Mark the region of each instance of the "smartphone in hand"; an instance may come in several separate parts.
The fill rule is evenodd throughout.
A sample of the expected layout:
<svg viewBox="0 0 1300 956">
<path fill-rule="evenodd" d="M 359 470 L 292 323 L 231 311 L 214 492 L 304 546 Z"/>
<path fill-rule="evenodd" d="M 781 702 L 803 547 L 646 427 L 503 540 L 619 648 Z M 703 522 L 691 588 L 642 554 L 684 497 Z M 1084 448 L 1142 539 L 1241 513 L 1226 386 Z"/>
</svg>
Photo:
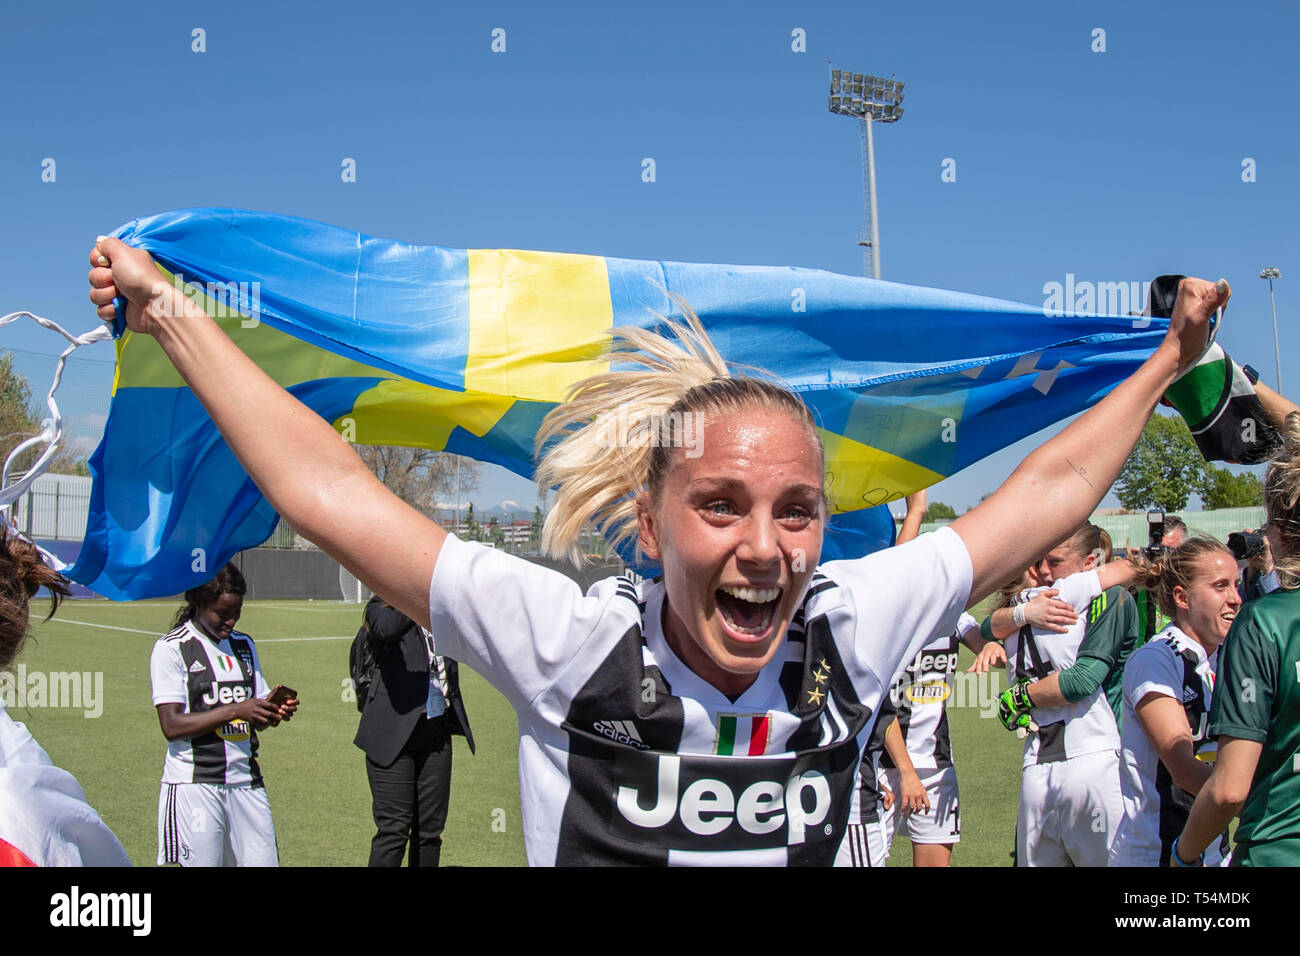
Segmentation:
<svg viewBox="0 0 1300 956">
<path fill-rule="evenodd" d="M 298 696 L 295 690 L 285 685 L 277 684 L 267 697 L 268 702 L 273 705 L 279 707 Z"/>
</svg>

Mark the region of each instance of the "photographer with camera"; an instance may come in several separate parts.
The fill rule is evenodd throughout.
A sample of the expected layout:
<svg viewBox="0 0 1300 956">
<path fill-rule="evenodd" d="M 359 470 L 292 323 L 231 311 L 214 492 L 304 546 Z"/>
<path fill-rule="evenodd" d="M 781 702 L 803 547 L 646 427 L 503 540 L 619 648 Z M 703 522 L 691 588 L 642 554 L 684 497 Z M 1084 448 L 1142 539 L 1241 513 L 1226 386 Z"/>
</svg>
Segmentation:
<svg viewBox="0 0 1300 956">
<path fill-rule="evenodd" d="M 1149 511 L 1147 515 L 1148 521 L 1148 545 L 1137 552 L 1148 561 L 1156 561 L 1167 551 L 1180 547 L 1188 539 L 1188 527 L 1181 518 L 1158 511 Z M 1136 602 L 1141 631 L 1133 649 L 1144 645 L 1171 623 L 1170 619 L 1163 614 L 1158 603 L 1146 590 L 1134 587 L 1131 591 Z M 1117 719 L 1120 719 L 1121 709 L 1116 706 Z"/>
<path fill-rule="evenodd" d="M 1266 525 L 1258 529 L 1232 533 L 1228 539 L 1228 547 L 1239 564 L 1245 562 L 1238 585 L 1238 590 L 1243 602 L 1253 600 L 1279 589 L 1281 585 L 1273 562 L 1273 552 Z"/>
</svg>

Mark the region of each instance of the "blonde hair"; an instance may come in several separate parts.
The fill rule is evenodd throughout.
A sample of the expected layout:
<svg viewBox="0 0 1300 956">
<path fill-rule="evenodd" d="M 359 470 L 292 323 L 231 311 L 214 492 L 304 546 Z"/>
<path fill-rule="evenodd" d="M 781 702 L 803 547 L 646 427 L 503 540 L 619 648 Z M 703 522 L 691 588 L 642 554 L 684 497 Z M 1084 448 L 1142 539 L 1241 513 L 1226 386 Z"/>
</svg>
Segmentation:
<svg viewBox="0 0 1300 956">
<path fill-rule="evenodd" d="M 1012 606 L 1017 595 L 1023 591 L 1032 587 L 1033 583 L 1030 578 L 1028 570 L 1022 572 L 1018 577 L 1006 583 L 995 592 L 999 597 L 993 609 L 998 609 Z"/>
<path fill-rule="evenodd" d="M 628 363 L 641 367 L 597 374 L 573 385 L 566 401 L 548 413 L 536 438 L 538 487 L 558 489 L 542 530 L 542 552 L 581 564 L 580 536 L 589 526 L 607 538 L 615 549 L 637 537 L 636 496 L 645 489 L 657 507 L 668 473 L 680 454 L 692 417 L 758 408 L 785 413 L 806 427 L 821 456 L 824 471 L 824 451 L 810 410 L 795 394 L 780 384 L 756 377 L 733 376 L 695 314 L 681 298 L 674 297 L 685 318 L 685 324 L 660 316 L 674 339 L 635 326 L 615 329 L 607 356 L 611 364 Z M 702 419 L 694 419 L 702 436 Z"/>
<path fill-rule="evenodd" d="M 1300 483 L 1300 413 L 1292 412 L 1286 418 L 1283 430 L 1283 445 L 1270 464 L 1264 480 L 1264 498 L 1269 524 L 1277 533 L 1280 553 L 1272 555 L 1282 588 L 1289 590 L 1300 588 Z"/>
<path fill-rule="evenodd" d="M 1113 547 L 1108 531 L 1085 521 L 1066 542 L 1066 546 L 1078 556 L 1084 559 L 1095 553 L 1098 558 L 1097 565 L 1101 566 L 1111 561 L 1113 556 Z"/>
<path fill-rule="evenodd" d="M 1151 592 L 1163 614 L 1172 619 L 1178 609 L 1174 597 L 1175 588 L 1189 589 L 1193 581 L 1199 561 L 1207 555 L 1217 556 L 1221 554 L 1236 562 L 1223 543 L 1210 536 L 1198 535 L 1188 539 L 1177 548 L 1167 549 L 1154 560 L 1137 562 L 1138 573 L 1133 582 L 1136 586 Z"/>
</svg>

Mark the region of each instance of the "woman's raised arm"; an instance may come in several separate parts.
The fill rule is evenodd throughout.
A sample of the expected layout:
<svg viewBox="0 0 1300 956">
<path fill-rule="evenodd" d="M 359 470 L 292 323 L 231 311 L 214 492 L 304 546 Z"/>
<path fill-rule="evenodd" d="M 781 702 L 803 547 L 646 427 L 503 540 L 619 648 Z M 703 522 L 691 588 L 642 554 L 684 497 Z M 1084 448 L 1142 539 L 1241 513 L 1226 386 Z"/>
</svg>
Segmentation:
<svg viewBox="0 0 1300 956">
<path fill-rule="evenodd" d="M 1059 543 L 1087 519 L 1114 482 L 1160 397 L 1181 371 L 1199 359 L 1204 350 L 1211 316 L 1226 304 L 1230 294 L 1227 284 L 1188 278 L 1182 280 L 1166 338 L 1147 361 L 1129 378 L 1049 441 L 1033 452 L 990 497 L 950 526 L 962 537 L 973 563 L 972 595 L 984 596 Z"/>
<path fill-rule="evenodd" d="M 100 238 L 91 253 L 90 296 L 101 318 L 112 319 L 115 296 L 127 298 L 127 326 L 135 333 L 153 336 L 210 415 L 225 440 L 272 506 L 299 532 L 344 565 L 366 585 L 417 622 L 429 620 L 428 583 L 447 532 L 394 495 L 374 477 L 335 429 L 273 381 L 224 334 L 214 321 L 164 279 L 149 254 L 113 238 Z"/>
</svg>

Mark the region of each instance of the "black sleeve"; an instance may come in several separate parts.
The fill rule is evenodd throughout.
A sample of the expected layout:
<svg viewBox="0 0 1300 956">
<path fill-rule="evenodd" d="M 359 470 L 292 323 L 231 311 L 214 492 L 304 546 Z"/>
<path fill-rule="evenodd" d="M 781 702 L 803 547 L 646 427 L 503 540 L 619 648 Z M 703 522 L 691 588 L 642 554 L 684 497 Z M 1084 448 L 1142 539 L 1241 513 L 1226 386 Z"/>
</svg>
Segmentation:
<svg viewBox="0 0 1300 956">
<path fill-rule="evenodd" d="M 387 645 L 399 642 L 412 629 L 416 627 L 415 622 L 400 611 L 377 599 L 372 599 L 366 609 L 365 617 L 369 630 L 371 640 L 377 643 Z"/>
</svg>

